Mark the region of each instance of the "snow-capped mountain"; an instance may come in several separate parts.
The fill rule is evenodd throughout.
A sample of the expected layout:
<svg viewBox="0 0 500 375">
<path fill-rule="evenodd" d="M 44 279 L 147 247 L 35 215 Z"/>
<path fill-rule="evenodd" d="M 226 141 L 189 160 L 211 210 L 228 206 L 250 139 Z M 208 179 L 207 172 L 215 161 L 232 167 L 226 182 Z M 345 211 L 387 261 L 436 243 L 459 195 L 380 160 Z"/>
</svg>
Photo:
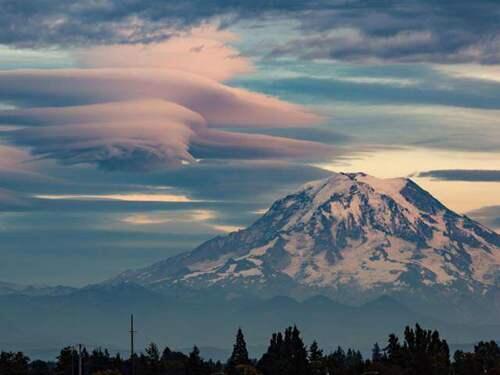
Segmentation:
<svg viewBox="0 0 500 375">
<path fill-rule="evenodd" d="M 292 295 L 323 293 L 345 301 L 358 300 L 383 294 L 430 289 L 479 295 L 498 292 L 500 285 L 500 235 L 465 216 L 453 212 L 408 178 L 378 179 L 362 173 L 350 174 L 333 174 L 326 179 L 306 184 L 296 192 L 275 202 L 262 217 L 246 229 L 207 241 L 191 252 L 170 258 L 143 269 L 125 272 L 111 281 L 116 282 L 132 282 L 159 290 L 175 287 L 218 290 L 229 292 L 249 292 L 265 295 L 287 294 Z"/>
</svg>

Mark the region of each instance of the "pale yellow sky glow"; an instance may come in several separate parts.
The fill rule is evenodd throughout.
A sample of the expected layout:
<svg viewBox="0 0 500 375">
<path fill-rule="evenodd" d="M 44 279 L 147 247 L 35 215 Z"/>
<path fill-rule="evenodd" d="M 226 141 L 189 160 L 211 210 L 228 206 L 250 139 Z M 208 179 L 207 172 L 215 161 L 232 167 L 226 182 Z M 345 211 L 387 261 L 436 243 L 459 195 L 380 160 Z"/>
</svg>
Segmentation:
<svg viewBox="0 0 500 375">
<path fill-rule="evenodd" d="M 190 223 L 195 222 L 201 223 L 219 232 L 228 233 L 242 229 L 242 227 L 236 226 L 213 223 L 210 222 L 217 219 L 217 215 L 216 212 L 209 210 L 186 210 L 188 211 L 176 212 L 169 212 L 149 213 L 147 212 L 134 214 L 123 217 L 119 219 L 120 222 L 128 225 L 137 226 L 150 226 L 168 224 Z"/>
<path fill-rule="evenodd" d="M 189 210 L 178 213 L 170 212 L 148 213 L 139 213 L 126 216 L 119 220 L 124 223 L 134 225 L 152 225 L 168 223 L 174 220 L 178 222 L 183 221 L 187 222 L 194 221 L 200 222 L 205 221 L 212 220 L 216 218 L 215 212 L 208 210 Z"/>
<path fill-rule="evenodd" d="M 121 219 L 121 222 L 128 224 L 135 225 L 145 225 L 162 224 L 170 222 L 172 220 L 170 217 L 166 217 L 157 215 L 143 214 L 136 214 L 130 215 L 125 217 Z"/>
<path fill-rule="evenodd" d="M 226 225 L 213 225 L 213 228 L 218 231 L 226 233 L 234 232 L 239 230 L 243 229 L 242 227 Z"/>
<path fill-rule="evenodd" d="M 500 82 L 500 65 L 489 65 L 467 64 L 458 64 L 456 65 L 435 65 L 434 68 L 440 71 L 453 76 L 460 77 L 479 79 L 488 80 L 493 81 Z"/>
<path fill-rule="evenodd" d="M 492 153 L 449 151 L 439 151 L 431 149 L 417 148 L 403 148 L 395 150 L 387 150 L 359 155 L 350 159 L 318 165 L 322 168 L 337 172 L 364 172 L 374 176 L 383 178 L 411 176 L 413 180 L 440 200 L 451 209 L 462 213 L 485 206 L 500 205 L 500 182 L 479 182 L 441 181 L 429 178 L 415 177 L 418 173 L 430 170 L 451 169 L 478 169 L 491 170 L 500 169 L 500 153 Z"/>
</svg>

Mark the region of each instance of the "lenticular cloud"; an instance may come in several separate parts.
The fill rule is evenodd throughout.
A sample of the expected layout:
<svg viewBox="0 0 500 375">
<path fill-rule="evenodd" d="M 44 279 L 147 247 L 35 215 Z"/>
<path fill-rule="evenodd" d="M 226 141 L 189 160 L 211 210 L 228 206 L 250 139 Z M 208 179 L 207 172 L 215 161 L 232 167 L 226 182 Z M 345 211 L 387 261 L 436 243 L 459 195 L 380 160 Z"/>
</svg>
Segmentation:
<svg viewBox="0 0 500 375">
<path fill-rule="evenodd" d="M 92 164 L 107 170 L 126 170 L 168 168 L 196 162 L 199 158 L 229 159 L 316 158 L 332 151 L 328 145 L 258 134 L 258 129 L 267 128 L 308 126 L 321 121 L 320 117 L 299 106 L 271 97 L 228 86 L 221 82 L 238 74 L 246 73 L 254 69 L 251 63 L 227 43 L 237 37 L 231 33 L 218 30 L 212 26 L 206 25 L 161 43 L 129 46 L 103 46 L 75 51 L 73 55 L 82 68 L 74 69 L 0 71 L 0 101 L 15 104 L 17 109 L 0 111 L 0 125 L 7 124 L 15 129 L 4 132 L 11 144 L 27 148 L 38 158 L 51 158 L 65 164 Z M 241 128 L 254 128 L 251 134 L 245 134 Z"/>
<path fill-rule="evenodd" d="M 216 128 L 250 128 L 307 126 L 319 122 L 320 118 L 301 107 L 270 97 L 230 87 L 213 80 L 177 70 L 161 69 L 88 69 L 21 71 L 0 72 L 0 99 L 16 103 L 23 108 L 0 112 L 0 123 L 23 126 L 8 133 L 10 143 L 31 148 L 32 154 L 57 160 L 66 164 L 94 164 L 105 169 L 141 169 L 164 168 L 195 162 L 197 157 L 223 158 L 266 158 L 313 157 L 331 152 L 329 147 L 315 143 L 270 136 L 232 132 Z"/>
</svg>

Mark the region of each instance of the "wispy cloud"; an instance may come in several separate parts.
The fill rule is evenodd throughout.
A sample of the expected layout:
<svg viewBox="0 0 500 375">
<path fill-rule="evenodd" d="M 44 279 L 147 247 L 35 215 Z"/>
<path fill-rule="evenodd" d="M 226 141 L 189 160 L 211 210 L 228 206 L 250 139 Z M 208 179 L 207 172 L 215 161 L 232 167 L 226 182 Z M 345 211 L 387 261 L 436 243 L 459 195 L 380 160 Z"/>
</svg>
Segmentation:
<svg viewBox="0 0 500 375">
<path fill-rule="evenodd" d="M 182 222 L 186 223 L 199 222 L 205 222 L 211 220 L 216 219 L 217 215 L 214 211 L 201 209 L 199 210 L 186 210 L 174 212 L 175 211 L 167 212 L 147 212 L 135 213 L 131 215 L 128 215 L 120 219 L 121 222 L 133 225 L 155 225 L 175 222 L 177 223 Z"/>
<path fill-rule="evenodd" d="M 487 226 L 497 231 L 500 231 L 500 206 L 488 206 L 472 211 L 468 212 L 467 215 Z"/>
<path fill-rule="evenodd" d="M 450 169 L 446 170 L 435 170 L 420 172 L 418 176 L 421 177 L 430 177 L 435 179 L 453 181 L 471 181 L 494 182 L 500 182 L 500 170 L 478 170 L 456 169 Z"/>
<path fill-rule="evenodd" d="M 159 193 L 155 194 L 141 193 L 124 193 L 122 194 L 70 194 L 46 194 L 34 195 L 34 198 L 54 200 L 113 200 L 131 202 L 181 202 L 185 203 L 190 202 L 196 202 L 184 195 L 166 194 Z"/>
</svg>

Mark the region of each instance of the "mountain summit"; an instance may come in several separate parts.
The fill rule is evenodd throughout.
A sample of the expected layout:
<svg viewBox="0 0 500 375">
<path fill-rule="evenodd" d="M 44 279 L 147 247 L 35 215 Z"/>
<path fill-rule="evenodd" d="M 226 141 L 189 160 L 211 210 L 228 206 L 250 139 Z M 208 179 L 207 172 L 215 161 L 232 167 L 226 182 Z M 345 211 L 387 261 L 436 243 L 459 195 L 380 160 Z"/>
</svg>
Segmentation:
<svg viewBox="0 0 500 375">
<path fill-rule="evenodd" d="M 306 184 L 296 192 L 276 201 L 264 215 L 248 228 L 209 240 L 190 252 L 170 258 L 143 269 L 124 272 L 112 282 L 131 282 L 159 290 L 179 287 L 200 290 L 216 290 L 228 293 L 253 293 L 261 295 L 303 295 L 324 294 L 348 302 L 360 301 L 386 294 L 434 290 L 441 293 L 485 295 L 493 290 L 498 291 L 500 284 L 500 235 L 465 216 L 453 212 L 412 181 L 404 178 L 380 179 L 361 173 L 339 173 L 325 179 Z"/>
</svg>

